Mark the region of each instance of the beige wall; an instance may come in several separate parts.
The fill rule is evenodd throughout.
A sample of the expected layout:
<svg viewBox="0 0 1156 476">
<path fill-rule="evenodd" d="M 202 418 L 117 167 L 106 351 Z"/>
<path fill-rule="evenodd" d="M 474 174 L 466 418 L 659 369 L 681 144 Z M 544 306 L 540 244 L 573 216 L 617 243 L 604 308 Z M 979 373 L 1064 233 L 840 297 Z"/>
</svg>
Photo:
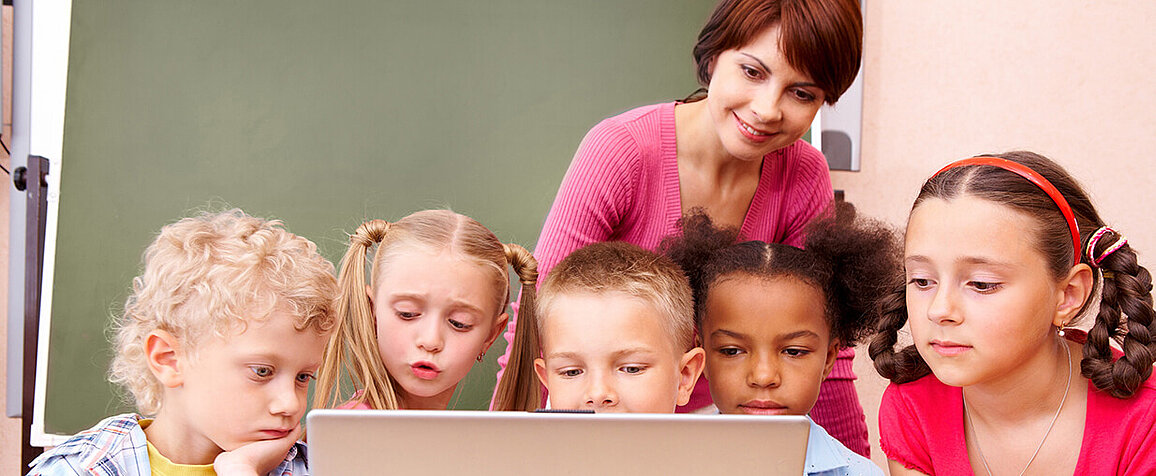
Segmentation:
<svg viewBox="0 0 1156 476">
<path fill-rule="evenodd" d="M 866 0 L 862 171 L 833 173 L 832 180 L 863 211 L 902 226 L 918 188 L 929 174 L 953 160 L 987 152 L 1026 149 L 1042 153 L 1061 163 L 1088 188 L 1103 218 L 1126 235 L 1143 252 L 1156 253 L 1156 223 L 1149 212 L 1156 203 L 1153 162 L 1156 155 L 1156 1 L 1023 0 L 1009 1 Z M 876 419 L 879 397 L 886 384 L 872 369 L 864 349 L 860 349 L 856 370 L 873 440 L 878 438 Z M 1156 263 L 1149 254 L 1140 256 L 1147 268 Z M 873 451 L 876 461 L 883 462 L 876 442 Z"/>
<path fill-rule="evenodd" d="M 11 148 L 11 107 L 12 7 L 6 6 L 1 8 L 2 18 L 3 44 L 2 59 L 2 91 L 3 97 L 2 126 L 0 132 L 4 144 Z M 15 474 L 20 464 L 20 445 L 21 441 L 20 420 L 0 417 L 0 474 Z M 9 220 L 9 209 L 10 199 L 7 187 L 0 194 L 0 309 L 7 309 L 8 278 Z M 6 312 L 5 317 L 0 325 L 0 369 L 4 368 L 6 359 L 7 327 Z M 0 371 L 0 407 L 6 406 L 6 382 L 8 377 L 4 371 Z M 0 162 L 6 169 L 11 170 L 11 161 L 7 154 L 0 148 Z M 8 176 L 0 174 L 0 179 L 7 180 Z"/>
<path fill-rule="evenodd" d="M 866 0 L 865 83 L 862 172 L 834 172 L 833 183 L 865 212 L 901 225 L 919 185 L 927 175 L 949 161 L 979 153 L 1024 148 L 1044 153 L 1069 168 L 1090 190 L 1106 220 L 1117 226 L 1142 250 L 1156 250 L 1156 222 L 1149 220 L 1146 211 L 1156 200 L 1149 161 L 1156 159 L 1156 82 L 1149 76 L 1156 73 L 1156 1 L 1032 0 L 1002 1 Z M 879 395 L 885 385 L 861 350 L 856 369 L 873 439 L 877 441 L 876 416 Z M 0 472 L 9 473 L 18 465 L 18 420 L 0 419 Z M 7 195 L 0 193 L 0 264 L 7 264 Z M 0 309 L 4 308 L 7 274 L 0 272 Z M 5 88 L 10 85 L 8 48 L 4 51 Z M 10 7 L 4 7 L 5 33 L 11 33 Z M 882 461 L 877 445 L 873 450 L 878 461 Z M 9 115 L 5 110 L 5 143 Z"/>
</svg>

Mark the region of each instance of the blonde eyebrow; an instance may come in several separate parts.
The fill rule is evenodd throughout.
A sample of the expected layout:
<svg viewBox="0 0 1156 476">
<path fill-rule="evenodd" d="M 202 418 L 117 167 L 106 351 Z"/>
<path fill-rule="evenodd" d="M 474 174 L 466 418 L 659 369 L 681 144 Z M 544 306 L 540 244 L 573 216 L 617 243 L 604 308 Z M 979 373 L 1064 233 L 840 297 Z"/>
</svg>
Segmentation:
<svg viewBox="0 0 1156 476">
<path fill-rule="evenodd" d="M 453 303 L 453 307 L 457 309 L 465 309 L 473 313 L 477 314 L 481 316 L 487 316 L 490 314 L 479 307 L 470 303 L 464 301 L 454 300 Z"/>
<path fill-rule="evenodd" d="M 646 347 L 638 346 L 629 348 L 617 350 L 611 354 L 613 358 L 620 358 L 624 356 L 637 353 L 642 354 L 653 354 L 657 351 Z M 554 352 L 554 353 L 545 354 L 547 358 L 559 358 L 581 360 L 581 356 L 575 352 Z"/>
<path fill-rule="evenodd" d="M 647 348 L 647 347 L 638 346 L 630 348 L 618 350 L 611 355 L 616 358 L 620 358 L 627 355 L 636 354 L 651 354 L 655 353 L 654 349 Z"/>
<path fill-rule="evenodd" d="M 574 352 L 555 352 L 553 353 L 545 354 L 545 358 L 563 358 L 570 359 L 579 360 L 580 356 Z"/>
<path fill-rule="evenodd" d="M 259 362 L 266 362 L 277 367 L 282 367 L 286 360 L 286 356 L 277 355 L 277 351 L 273 350 L 267 351 L 263 349 L 239 355 L 236 360 L 246 362 L 258 361 Z M 319 360 L 309 362 L 303 367 L 315 370 L 321 366 L 323 362 Z"/>
<path fill-rule="evenodd" d="M 452 308 L 466 309 L 483 316 L 489 315 L 488 313 L 481 308 L 469 302 L 457 299 L 451 301 Z M 425 295 L 414 293 L 397 293 L 389 295 L 391 296 L 390 302 L 395 302 L 399 300 L 412 300 L 424 302 L 429 301 Z"/>
</svg>

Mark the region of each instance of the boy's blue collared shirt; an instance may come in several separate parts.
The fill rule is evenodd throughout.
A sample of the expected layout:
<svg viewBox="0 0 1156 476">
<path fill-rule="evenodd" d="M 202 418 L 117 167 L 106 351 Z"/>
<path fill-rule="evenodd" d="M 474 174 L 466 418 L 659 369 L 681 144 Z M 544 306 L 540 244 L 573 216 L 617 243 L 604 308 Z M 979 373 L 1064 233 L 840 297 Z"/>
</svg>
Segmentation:
<svg viewBox="0 0 1156 476">
<path fill-rule="evenodd" d="M 138 414 L 129 413 L 106 418 L 95 426 L 72 437 L 62 444 L 36 458 L 30 465 L 29 475 L 70 475 L 147 476 L 151 474 L 145 433 L 138 422 L 140 418 Z M 309 475 L 304 444 L 299 442 L 292 447 L 280 465 L 268 474 L 280 476 L 300 476 Z"/>
<path fill-rule="evenodd" d="M 808 441 L 805 458 L 804 471 L 804 476 L 884 476 L 882 469 L 866 458 L 848 449 L 840 442 L 831 436 L 820 426 L 807 416 L 810 426 Z"/>
<path fill-rule="evenodd" d="M 808 417 L 810 424 L 810 431 L 805 459 L 804 474 L 808 476 L 843 476 L 874 475 L 883 476 L 883 470 L 866 458 L 848 449 L 836 439 L 832 437 L 820 426 Z"/>
</svg>

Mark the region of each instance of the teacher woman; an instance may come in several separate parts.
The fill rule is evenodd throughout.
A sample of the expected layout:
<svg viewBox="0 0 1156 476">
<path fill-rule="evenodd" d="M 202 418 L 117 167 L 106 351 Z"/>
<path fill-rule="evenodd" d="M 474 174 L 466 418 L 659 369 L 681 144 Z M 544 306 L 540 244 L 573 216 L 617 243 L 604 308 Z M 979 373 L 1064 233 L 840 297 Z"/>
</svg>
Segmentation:
<svg viewBox="0 0 1156 476">
<path fill-rule="evenodd" d="M 699 82 L 706 87 L 683 101 L 640 107 L 604 120 L 588 132 L 575 155 L 549 213 L 535 251 L 542 277 L 567 254 L 591 242 L 626 241 L 654 250 L 664 237 L 678 233 L 677 220 L 691 208 L 703 208 L 719 224 L 739 228 L 741 240 L 762 240 L 801 246 L 805 224 L 828 207 L 833 197 L 826 161 L 820 152 L 801 139 L 823 103 L 833 104 L 857 76 L 861 58 L 862 20 L 858 0 L 723 0 L 718 4 L 700 34 L 693 52 Z M 810 416 L 850 449 L 866 456 L 869 451 L 864 415 L 853 384 L 853 349 L 842 350 Z M 701 381 L 685 410 L 691 411 L 711 404 L 707 385 Z M 511 341 L 515 324 L 512 317 L 506 339 Z"/>
</svg>

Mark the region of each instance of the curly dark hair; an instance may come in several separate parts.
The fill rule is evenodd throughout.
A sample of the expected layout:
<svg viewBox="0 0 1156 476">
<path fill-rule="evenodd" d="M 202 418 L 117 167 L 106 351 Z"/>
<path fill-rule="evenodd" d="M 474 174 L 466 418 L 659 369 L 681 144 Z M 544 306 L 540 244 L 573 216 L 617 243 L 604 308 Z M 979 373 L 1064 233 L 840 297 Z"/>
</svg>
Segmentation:
<svg viewBox="0 0 1156 476">
<path fill-rule="evenodd" d="M 1119 398 L 1129 398 L 1151 374 L 1156 352 L 1151 276 L 1146 268 L 1139 265 L 1135 251 L 1127 244 L 1108 256 L 1097 265 L 1103 272 L 1103 281 L 1095 285 L 1092 292 L 1101 291 L 1100 308 L 1083 349 L 1081 373 L 1099 389 Z M 1007 206 L 1033 218 L 1038 226 L 1034 232 L 1035 245 L 1046 259 L 1053 278 L 1058 279 L 1077 264 L 1071 261 L 1076 252 L 1068 227 L 1057 206 L 1043 190 L 1015 173 L 994 166 L 968 165 L 947 170 L 926 180 L 913 206 L 913 210 L 926 200 L 933 198 L 948 200 L 964 196 L 971 196 Z M 870 343 L 869 352 L 878 373 L 896 383 L 910 382 L 930 374 L 930 369 L 912 345 L 896 350 L 897 334 L 907 321 L 904 286 L 895 287 L 883 301 L 877 332 Z M 1027 151 L 1014 151 L 1003 154 L 987 155 L 1020 163 L 1039 173 L 1058 189 L 1073 210 L 1081 236 L 1081 251 L 1086 248 L 1091 237 L 1104 224 L 1083 188 L 1060 166 L 1046 157 Z M 1122 237 L 1111 232 L 1099 241 L 1093 254 L 1098 256 Z M 1113 339 L 1121 345 L 1124 355 L 1116 361 L 1110 343 Z M 1079 262 L 1096 267 L 1083 252 Z"/>
<path fill-rule="evenodd" d="M 807 226 L 804 250 L 785 244 L 754 241 L 735 243 L 739 232 L 732 228 L 720 228 L 700 209 L 693 210 L 680 221 L 682 235 L 666 238 L 659 249 L 681 265 L 689 277 L 694 295 L 696 327 L 702 330 L 706 302 L 712 286 L 722 279 L 742 275 L 763 278 L 791 277 L 821 290 L 826 302 L 826 316 L 832 338 L 838 340 L 842 346 L 851 346 L 873 331 L 877 315 L 876 298 L 893 289 L 900 275 L 901 248 L 895 231 L 880 221 L 860 218 L 851 203 L 837 202 L 827 213 L 816 218 Z"/>
</svg>

